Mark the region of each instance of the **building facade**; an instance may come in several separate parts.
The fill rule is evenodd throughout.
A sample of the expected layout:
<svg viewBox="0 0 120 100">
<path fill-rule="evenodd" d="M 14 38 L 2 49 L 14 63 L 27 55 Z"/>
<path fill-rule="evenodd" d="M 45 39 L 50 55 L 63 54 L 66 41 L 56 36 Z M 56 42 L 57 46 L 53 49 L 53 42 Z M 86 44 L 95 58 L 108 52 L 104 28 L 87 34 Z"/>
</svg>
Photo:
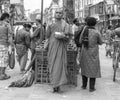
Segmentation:
<svg viewBox="0 0 120 100">
<path fill-rule="evenodd" d="M 52 4 L 48 7 L 50 8 L 45 9 L 44 14 L 44 22 L 45 20 L 48 24 L 49 21 L 49 23 L 54 22 L 54 14 L 56 10 L 56 9 L 61 8 L 62 9 L 64 14 L 63 18 L 69 23 L 73 23 L 71 22 L 73 21 L 75 12 L 74 11 L 74 0 L 54 0 L 50 3 Z"/>
<path fill-rule="evenodd" d="M 67 22 L 71 24 L 72 23 L 74 18 L 75 18 L 75 4 L 74 0 L 63 0 L 63 4 L 64 14 L 64 18 Z"/>
<path fill-rule="evenodd" d="M 89 5 L 93 5 L 91 4 L 95 3 L 96 0 L 76 0 L 74 1 L 75 3 L 75 17 L 78 18 L 79 18 L 80 22 L 83 22 L 84 18 L 88 16 L 89 16 Z"/>
<path fill-rule="evenodd" d="M 110 17 L 111 17 L 115 14 L 116 14 L 120 13 L 117 6 L 116 5 L 113 0 L 75 0 L 75 17 L 80 19 L 81 22 L 83 22 L 83 19 L 88 16 L 92 16 L 98 19 L 99 20 L 104 20 L 106 15 L 108 19 Z"/>
<path fill-rule="evenodd" d="M 44 11 L 44 17 L 43 18 L 44 22 L 48 24 L 49 23 L 53 23 L 54 21 L 54 15 L 57 8 L 58 10 L 59 5 L 56 3 L 55 3 L 52 1 L 48 9 L 47 7 Z"/>
</svg>

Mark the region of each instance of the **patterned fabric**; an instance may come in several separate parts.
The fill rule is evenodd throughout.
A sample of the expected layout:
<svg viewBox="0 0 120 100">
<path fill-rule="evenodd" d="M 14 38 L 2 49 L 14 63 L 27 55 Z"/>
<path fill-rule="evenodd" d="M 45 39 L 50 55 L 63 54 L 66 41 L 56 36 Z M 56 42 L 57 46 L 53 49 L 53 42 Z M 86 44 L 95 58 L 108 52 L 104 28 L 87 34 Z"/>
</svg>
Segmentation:
<svg viewBox="0 0 120 100">
<path fill-rule="evenodd" d="M 81 74 L 87 77 L 93 78 L 97 78 L 101 77 L 100 67 L 99 54 L 99 49 L 98 45 L 101 44 L 102 44 L 102 42 L 101 37 L 99 32 L 94 29 L 89 29 L 89 47 L 88 49 L 83 47 L 81 51 L 82 53 L 81 52 L 81 57 L 80 62 L 81 60 L 80 64 L 81 68 Z"/>
<path fill-rule="evenodd" d="M 7 67 L 8 65 L 8 47 L 4 46 L 5 45 L 0 45 L 0 67 Z"/>
</svg>

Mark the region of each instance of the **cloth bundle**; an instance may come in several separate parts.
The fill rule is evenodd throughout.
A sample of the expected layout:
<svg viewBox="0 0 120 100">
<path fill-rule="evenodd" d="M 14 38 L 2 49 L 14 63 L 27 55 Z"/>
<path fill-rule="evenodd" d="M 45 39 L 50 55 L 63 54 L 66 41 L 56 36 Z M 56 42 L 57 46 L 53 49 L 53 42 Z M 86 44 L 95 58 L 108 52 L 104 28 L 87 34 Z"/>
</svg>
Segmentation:
<svg viewBox="0 0 120 100">
<path fill-rule="evenodd" d="M 34 71 L 28 71 L 22 78 L 16 81 L 12 82 L 9 86 L 10 87 L 29 87 L 33 84 L 34 80 Z"/>
</svg>

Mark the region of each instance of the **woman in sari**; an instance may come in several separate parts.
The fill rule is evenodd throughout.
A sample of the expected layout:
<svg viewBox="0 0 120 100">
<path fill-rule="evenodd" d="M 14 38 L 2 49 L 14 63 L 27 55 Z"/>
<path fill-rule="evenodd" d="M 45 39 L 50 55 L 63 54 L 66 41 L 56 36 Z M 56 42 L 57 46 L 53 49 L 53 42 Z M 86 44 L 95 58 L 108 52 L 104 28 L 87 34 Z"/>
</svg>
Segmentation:
<svg viewBox="0 0 120 100">
<path fill-rule="evenodd" d="M 101 35 L 98 30 L 95 29 L 95 26 L 97 22 L 95 18 L 93 17 L 87 17 L 86 22 L 86 24 L 82 30 L 81 33 L 79 42 L 82 43 L 81 55 L 80 60 L 81 73 L 82 77 L 82 89 L 86 89 L 87 86 L 88 78 L 90 79 L 89 84 L 89 91 L 92 92 L 96 90 L 95 88 L 95 84 L 96 78 L 100 78 L 101 76 L 100 64 L 99 57 L 99 45 L 103 44 L 102 43 Z"/>
<path fill-rule="evenodd" d="M 3 13 L 0 19 L 0 80 L 10 79 L 9 78 L 11 77 L 9 76 L 5 73 L 5 72 L 7 65 L 8 67 L 8 62 L 9 58 L 8 55 L 8 48 L 10 44 L 11 46 L 12 42 L 12 32 L 9 22 L 9 14 L 7 13 Z"/>
</svg>

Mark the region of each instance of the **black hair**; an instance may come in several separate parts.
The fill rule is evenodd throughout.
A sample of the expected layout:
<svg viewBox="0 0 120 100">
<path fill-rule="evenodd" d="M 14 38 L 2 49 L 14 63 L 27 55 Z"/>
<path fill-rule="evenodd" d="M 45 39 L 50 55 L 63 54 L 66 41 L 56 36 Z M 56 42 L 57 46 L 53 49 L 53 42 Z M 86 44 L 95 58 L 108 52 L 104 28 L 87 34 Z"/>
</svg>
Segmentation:
<svg viewBox="0 0 120 100">
<path fill-rule="evenodd" d="M 75 18 L 73 21 L 74 25 L 77 21 L 78 23 L 78 18 Z"/>
<path fill-rule="evenodd" d="M 7 13 L 3 13 L 0 18 L 0 20 L 3 20 L 10 17 L 11 16 Z"/>
<path fill-rule="evenodd" d="M 113 26 L 108 26 L 108 29 L 111 29 L 112 27 Z"/>
<path fill-rule="evenodd" d="M 86 20 L 86 24 L 89 26 L 95 26 L 97 22 L 97 20 L 93 17 L 87 17 Z"/>
<path fill-rule="evenodd" d="M 41 23 L 41 19 L 36 19 L 37 22 Z"/>
<path fill-rule="evenodd" d="M 27 26 L 27 28 L 31 28 L 33 26 L 31 24 L 27 23 L 23 25 L 26 29 Z"/>
<path fill-rule="evenodd" d="M 85 22 L 86 24 L 89 18 L 88 15 L 85 19 Z"/>
</svg>

